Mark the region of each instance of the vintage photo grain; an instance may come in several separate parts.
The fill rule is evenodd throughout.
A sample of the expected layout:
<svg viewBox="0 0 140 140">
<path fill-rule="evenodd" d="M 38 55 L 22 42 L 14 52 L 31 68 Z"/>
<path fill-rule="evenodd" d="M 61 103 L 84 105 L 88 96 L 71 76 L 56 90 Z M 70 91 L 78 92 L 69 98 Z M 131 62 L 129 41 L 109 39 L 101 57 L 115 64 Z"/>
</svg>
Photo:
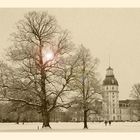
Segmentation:
<svg viewBox="0 0 140 140">
<path fill-rule="evenodd" d="M 140 132 L 140 63 L 139 59 L 140 55 L 140 8 L 0 8 L 0 94 L 0 132 Z"/>
</svg>

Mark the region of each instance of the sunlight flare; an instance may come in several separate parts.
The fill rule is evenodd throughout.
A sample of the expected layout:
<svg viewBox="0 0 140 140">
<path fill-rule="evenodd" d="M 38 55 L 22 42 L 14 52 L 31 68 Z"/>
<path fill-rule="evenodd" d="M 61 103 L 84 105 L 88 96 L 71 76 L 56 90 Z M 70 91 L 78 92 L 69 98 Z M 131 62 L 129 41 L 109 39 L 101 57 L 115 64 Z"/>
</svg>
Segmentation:
<svg viewBox="0 0 140 140">
<path fill-rule="evenodd" d="M 54 59 L 54 52 L 50 49 L 45 49 L 47 50 L 43 50 L 43 58 L 44 62 L 50 61 Z"/>
</svg>

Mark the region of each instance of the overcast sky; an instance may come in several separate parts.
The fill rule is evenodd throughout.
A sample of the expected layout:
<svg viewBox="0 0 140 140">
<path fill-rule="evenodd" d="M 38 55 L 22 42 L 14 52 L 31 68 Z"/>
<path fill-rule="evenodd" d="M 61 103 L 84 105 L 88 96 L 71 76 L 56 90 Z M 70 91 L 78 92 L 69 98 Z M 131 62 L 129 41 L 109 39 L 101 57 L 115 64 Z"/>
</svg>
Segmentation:
<svg viewBox="0 0 140 140">
<path fill-rule="evenodd" d="M 111 61 L 111 66 L 114 70 L 115 76 L 119 83 L 119 93 L 120 99 L 125 99 L 129 98 L 130 93 L 132 85 L 136 83 L 140 82 L 140 9 L 129 9 L 37 9 L 38 10 L 48 11 L 50 14 L 55 16 L 57 20 L 59 25 L 64 29 L 68 29 L 71 33 L 73 42 L 77 45 L 82 44 L 86 47 L 90 49 L 93 56 L 100 58 L 100 63 L 98 69 L 101 75 L 102 81 L 105 77 L 106 69 L 109 64 L 109 54 Z M 9 40 L 9 36 L 15 29 L 15 24 L 18 20 L 23 19 L 24 14 L 35 9 L 0 9 L 0 57 L 4 60 L 5 53 L 5 49 L 7 49 L 11 42 Z"/>
</svg>

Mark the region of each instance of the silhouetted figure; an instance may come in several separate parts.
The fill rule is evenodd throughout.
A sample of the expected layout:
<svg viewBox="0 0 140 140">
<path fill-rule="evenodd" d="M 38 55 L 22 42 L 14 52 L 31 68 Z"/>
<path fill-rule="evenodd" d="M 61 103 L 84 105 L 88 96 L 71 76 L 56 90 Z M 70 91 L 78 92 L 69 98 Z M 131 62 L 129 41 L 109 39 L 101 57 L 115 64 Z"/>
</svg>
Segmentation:
<svg viewBox="0 0 140 140">
<path fill-rule="evenodd" d="M 109 125 L 111 125 L 111 119 L 109 122 Z"/>
<path fill-rule="evenodd" d="M 108 122 L 107 121 L 104 122 L 105 124 L 106 127 Z"/>
</svg>

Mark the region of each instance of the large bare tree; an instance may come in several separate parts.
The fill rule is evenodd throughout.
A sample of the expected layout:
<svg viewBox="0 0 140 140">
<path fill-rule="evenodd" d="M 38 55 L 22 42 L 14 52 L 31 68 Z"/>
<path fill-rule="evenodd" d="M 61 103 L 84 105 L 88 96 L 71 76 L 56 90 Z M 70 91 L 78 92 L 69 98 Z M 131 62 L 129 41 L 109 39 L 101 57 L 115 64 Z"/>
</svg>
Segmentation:
<svg viewBox="0 0 140 140">
<path fill-rule="evenodd" d="M 3 80 L 1 86 L 2 93 L 1 99 L 16 102 L 20 102 L 33 107 L 37 110 L 42 114 L 43 127 L 50 127 L 50 113 L 54 110 L 59 107 L 63 107 L 67 108 L 70 107 L 69 100 L 65 100 L 69 90 L 69 84 L 73 79 L 75 77 L 74 73 L 74 69 L 78 66 L 76 65 L 78 58 L 72 56 L 73 44 L 70 39 L 69 35 L 67 31 L 63 31 L 57 24 L 56 19 L 45 12 L 30 12 L 25 15 L 24 19 L 19 21 L 17 24 L 17 30 L 12 34 L 12 38 L 13 44 L 10 48 L 8 55 L 12 62 L 14 69 L 7 72 L 9 73 L 3 72 L 9 69 L 8 65 L 1 74 Z"/>
<path fill-rule="evenodd" d="M 96 109 L 95 108 L 95 101 L 101 99 L 100 92 L 100 83 L 98 79 L 97 78 L 98 73 L 97 75 L 96 69 L 98 64 L 98 59 L 92 57 L 88 49 L 86 49 L 82 44 L 79 50 L 78 49 L 77 55 L 79 58 L 77 64 L 78 64 L 75 74 L 76 72 L 76 75 L 74 83 L 72 83 L 72 86 L 78 94 L 76 97 L 75 102 L 77 102 L 81 108 L 83 112 L 84 124 L 84 128 L 88 128 L 87 123 L 87 119 L 92 110 Z"/>
</svg>

